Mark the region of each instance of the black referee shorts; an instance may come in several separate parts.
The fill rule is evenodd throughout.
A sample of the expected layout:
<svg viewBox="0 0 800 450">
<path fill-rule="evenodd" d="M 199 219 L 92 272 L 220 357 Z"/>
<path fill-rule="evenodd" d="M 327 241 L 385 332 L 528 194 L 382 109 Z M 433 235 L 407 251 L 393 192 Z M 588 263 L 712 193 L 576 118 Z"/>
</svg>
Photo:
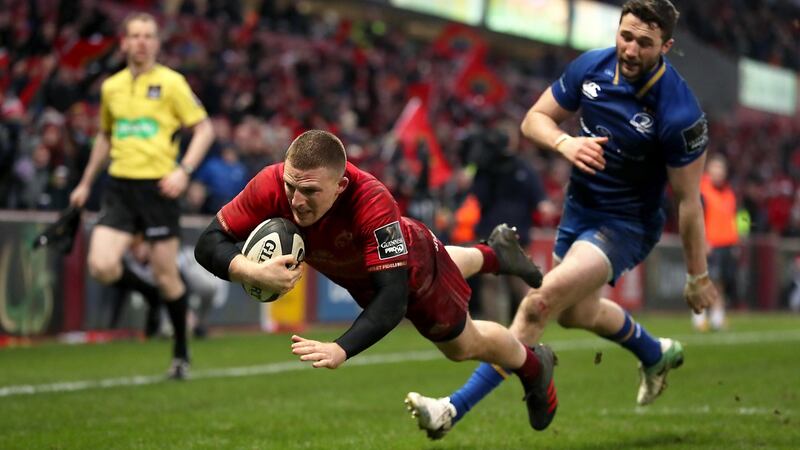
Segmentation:
<svg viewBox="0 0 800 450">
<path fill-rule="evenodd" d="M 158 185 L 159 180 L 141 180 L 116 178 L 112 177 L 104 190 L 98 224 L 133 234 L 141 232 L 146 240 L 153 241 L 176 237 L 180 235 L 179 221 L 180 211 L 178 200 L 165 197 L 161 194 Z"/>
</svg>

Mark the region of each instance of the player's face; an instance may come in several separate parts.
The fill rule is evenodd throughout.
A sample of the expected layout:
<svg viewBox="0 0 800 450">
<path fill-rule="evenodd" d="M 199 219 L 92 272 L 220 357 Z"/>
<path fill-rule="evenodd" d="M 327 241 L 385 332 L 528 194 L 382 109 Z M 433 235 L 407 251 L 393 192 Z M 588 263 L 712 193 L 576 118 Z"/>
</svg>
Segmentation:
<svg viewBox="0 0 800 450">
<path fill-rule="evenodd" d="M 318 221 L 332 206 L 337 197 L 347 187 L 348 179 L 341 176 L 338 171 L 326 168 L 320 168 L 308 170 L 295 169 L 287 160 L 284 167 L 284 188 L 291 207 L 294 220 L 297 224 L 303 227 L 309 226 Z"/>
<path fill-rule="evenodd" d="M 650 71 L 658 64 L 660 56 L 668 52 L 672 45 L 673 39 L 663 42 L 660 27 L 652 27 L 634 15 L 629 13 L 622 17 L 616 38 L 616 45 L 619 70 L 625 79 L 632 81 L 637 80 Z"/>
<path fill-rule="evenodd" d="M 122 38 L 121 48 L 127 56 L 129 62 L 139 66 L 147 66 L 154 63 L 160 46 L 157 31 L 157 26 L 155 22 L 147 20 L 134 20 L 128 23 L 126 35 Z"/>
</svg>

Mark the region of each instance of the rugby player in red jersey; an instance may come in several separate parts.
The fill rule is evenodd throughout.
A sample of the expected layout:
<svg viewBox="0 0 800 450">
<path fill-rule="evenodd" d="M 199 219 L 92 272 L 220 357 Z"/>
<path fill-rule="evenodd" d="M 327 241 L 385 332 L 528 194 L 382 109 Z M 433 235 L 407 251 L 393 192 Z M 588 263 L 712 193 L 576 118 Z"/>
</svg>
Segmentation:
<svg viewBox="0 0 800 450">
<path fill-rule="evenodd" d="M 505 327 L 493 322 L 472 320 L 468 313 L 469 288 L 464 278 L 477 273 L 506 273 L 520 276 L 534 288 L 540 284 L 542 275 L 521 249 L 514 230 L 503 225 L 497 227 L 486 245 L 480 244 L 473 247 L 445 247 L 421 222 L 401 216 L 398 205 L 386 187 L 374 177 L 347 162 L 344 145 L 330 132 L 311 130 L 297 137 L 288 148 L 284 162 L 267 167 L 254 177 L 240 194 L 221 209 L 198 241 L 195 254 L 200 264 L 220 278 L 284 292 L 292 288 L 302 275 L 292 256 L 282 256 L 258 265 L 241 255 L 235 244 L 244 240 L 257 225 L 268 218 L 282 217 L 299 225 L 306 244 L 306 262 L 349 292 L 363 309 L 350 328 L 334 342 L 323 342 L 292 336 L 292 352 L 315 367 L 334 369 L 380 340 L 405 317 L 448 358 L 455 361 L 478 360 L 508 368 L 521 378 L 532 423 L 553 420 L 555 390 L 552 384 L 554 359 L 551 348 L 541 344 L 533 348 L 522 345 Z"/>
</svg>

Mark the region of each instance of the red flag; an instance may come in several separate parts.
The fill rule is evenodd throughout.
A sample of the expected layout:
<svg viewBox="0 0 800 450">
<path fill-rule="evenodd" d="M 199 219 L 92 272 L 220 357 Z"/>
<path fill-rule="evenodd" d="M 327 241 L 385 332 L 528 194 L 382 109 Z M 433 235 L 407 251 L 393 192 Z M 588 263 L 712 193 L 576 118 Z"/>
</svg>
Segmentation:
<svg viewBox="0 0 800 450">
<path fill-rule="evenodd" d="M 429 185 L 435 188 L 440 186 L 450 179 L 452 170 L 443 156 L 442 152 L 429 121 L 427 105 L 415 96 L 409 100 L 395 125 L 393 132 L 398 141 L 404 157 L 409 161 L 413 163 L 412 167 L 417 171 L 421 170 L 421 162 L 419 158 L 419 144 L 424 143 L 428 152 L 429 176 Z"/>
<path fill-rule="evenodd" d="M 465 101 L 472 100 L 479 100 L 483 102 L 495 105 L 501 102 L 505 99 L 507 92 L 507 88 L 504 83 L 497 75 L 497 74 L 486 65 L 483 59 L 483 55 L 475 54 L 468 60 L 461 72 L 456 79 L 455 92 L 458 97 Z"/>
<path fill-rule="evenodd" d="M 474 52 L 481 55 L 485 55 L 487 48 L 486 42 L 478 33 L 471 28 L 461 24 L 453 23 L 449 23 L 442 31 L 433 44 L 433 49 L 436 54 L 449 58 L 461 54 Z"/>
<path fill-rule="evenodd" d="M 62 53 L 60 57 L 60 63 L 65 66 L 76 68 L 86 64 L 100 57 L 112 48 L 116 39 L 105 37 L 93 37 L 78 40 L 72 45 L 65 49 L 62 49 Z"/>
</svg>

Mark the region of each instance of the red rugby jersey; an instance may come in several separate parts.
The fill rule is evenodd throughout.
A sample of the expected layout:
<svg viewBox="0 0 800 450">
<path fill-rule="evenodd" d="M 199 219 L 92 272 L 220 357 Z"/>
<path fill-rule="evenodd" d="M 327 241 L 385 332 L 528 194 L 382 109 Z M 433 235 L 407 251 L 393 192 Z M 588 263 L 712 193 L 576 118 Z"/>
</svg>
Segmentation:
<svg viewBox="0 0 800 450">
<path fill-rule="evenodd" d="M 348 162 L 345 173 L 350 183 L 322 218 L 309 227 L 300 227 L 305 242 L 307 263 L 339 285 L 348 290 L 361 307 L 365 307 L 376 294 L 369 273 L 404 266 L 409 266 L 410 300 L 422 297 L 430 291 L 434 275 L 434 257 L 441 244 L 425 226 L 417 221 L 401 216 L 396 202 L 386 187 L 373 176 Z M 242 242 L 258 224 L 269 218 L 280 217 L 294 222 L 284 187 L 283 176 L 284 163 L 279 163 L 265 168 L 251 180 L 241 193 L 219 211 L 217 217 L 226 231 Z"/>
</svg>

